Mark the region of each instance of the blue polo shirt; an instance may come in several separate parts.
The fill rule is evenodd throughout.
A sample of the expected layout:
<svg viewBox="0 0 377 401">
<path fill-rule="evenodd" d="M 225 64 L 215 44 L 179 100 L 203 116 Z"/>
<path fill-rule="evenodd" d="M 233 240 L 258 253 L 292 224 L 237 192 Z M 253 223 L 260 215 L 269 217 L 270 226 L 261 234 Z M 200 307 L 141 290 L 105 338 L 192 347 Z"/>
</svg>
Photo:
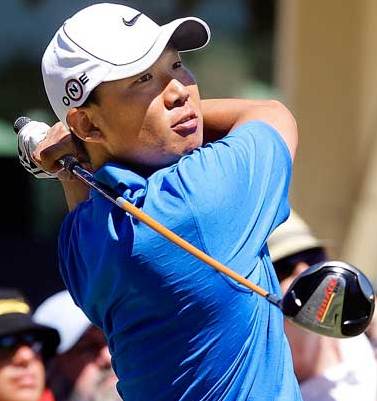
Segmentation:
<svg viewBox="0 0 377 401">
<path fill-rule="evenodd" d="M 65 218 L 60 234 L 59 247 L 61 273 L 72 296 L 93 323 L 103 329 L 109 345 L 114 369 L 119 379 L 118 390 L 125 401 L 294 401 L 301 400 L 288 346 L 283 330 L 283 317 L 280 311 L 264 299 L 219 273 L 170 242 L 93 191 L 88 201 L 81 204 Z M 146 179 L 120 165 L 106 164 L 95 173 L 96 179 L 111 187 L 145 212 L 194 245 L 270 292 L 281 293 L 266 247 L 266 240 L 272 230 L 287 218 L 289 211 L 287 196 L 291 172 L 291 158 L 285 143 L 274 129 L 265 123 L 253 121 L 234 129 L 223 139 L 196 150 L 173 165 L 159 170 Z"/>
</svg>

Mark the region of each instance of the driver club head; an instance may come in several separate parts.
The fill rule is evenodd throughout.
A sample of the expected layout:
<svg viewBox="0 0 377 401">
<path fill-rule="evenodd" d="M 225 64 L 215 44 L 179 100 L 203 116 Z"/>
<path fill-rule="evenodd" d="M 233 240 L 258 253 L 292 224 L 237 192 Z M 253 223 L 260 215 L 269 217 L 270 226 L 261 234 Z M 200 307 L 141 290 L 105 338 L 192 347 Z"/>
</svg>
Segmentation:
<svg viewBox="0 0 377 401">
<path fill-rule="evenodd" d="M 299 326 L 322 335 L 341 338 L 356 336 L 365 331 L 373 315 L 375 303 L 375 296 L 373 288 L 367 277 L 355 267 L 342 261 L 327 261 L 310 267 L 293 281 L 280 302 L 280 307 L 287 318 Z"/>
</svg>

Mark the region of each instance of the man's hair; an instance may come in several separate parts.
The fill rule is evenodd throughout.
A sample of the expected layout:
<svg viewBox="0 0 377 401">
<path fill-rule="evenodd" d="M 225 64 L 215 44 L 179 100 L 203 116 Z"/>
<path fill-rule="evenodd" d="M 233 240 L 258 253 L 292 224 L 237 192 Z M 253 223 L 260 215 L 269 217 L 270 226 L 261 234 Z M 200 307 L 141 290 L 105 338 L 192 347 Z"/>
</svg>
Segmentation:
<svg viewBox="0 0 377 401">
<path fill-rule="evenodd" d="M 301 262 L 305 263 L 310 266 L 319 263 L 329 260 L 327 254 L 324 248 L 320 247 L 315 247 L 317 248 L 308 249 L 285 257 L 281 259 L 273 262 L 275 269 L 279 282 L 290 276 L 293 272 L 296 265 Z"/>
<path fill-rule="evenodd" d="M 99 99 L 98 94 L 96 88 L 94 88 L 90 93 L 84 103 L 80 106 L 78 107 L 88 107 L 93 104 L 99 105 Z"/>
</svg>

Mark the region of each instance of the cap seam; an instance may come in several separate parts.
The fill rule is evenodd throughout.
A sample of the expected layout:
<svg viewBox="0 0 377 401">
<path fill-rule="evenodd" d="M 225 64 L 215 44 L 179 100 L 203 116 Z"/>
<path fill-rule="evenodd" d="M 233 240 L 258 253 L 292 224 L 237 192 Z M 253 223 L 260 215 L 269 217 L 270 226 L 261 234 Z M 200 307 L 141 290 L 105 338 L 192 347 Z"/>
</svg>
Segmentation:
<svg viewBox="0 0 377 401">
<path fill-rule="evenodd" d="M 65 23 L 62 28 L 64 33 L 69 40 L 80 49 L 87 53 L 88 54 L 92 57 L 98 60 L 106 63 L 111 65 L 112 66 L 117 67 L 121 67 L 132 64 L 136 62 L 137 62 L 143 58 L 151 51 L 161 34 L 161 28 L 159 33 L 148 50 L 141 56 L 137 59 L 127 63 L 119 64 L 113 63 L 107 60 L 101 58 L 93 54 L 81 46 L 70 37 L 65 29 Z"/>
</svg>

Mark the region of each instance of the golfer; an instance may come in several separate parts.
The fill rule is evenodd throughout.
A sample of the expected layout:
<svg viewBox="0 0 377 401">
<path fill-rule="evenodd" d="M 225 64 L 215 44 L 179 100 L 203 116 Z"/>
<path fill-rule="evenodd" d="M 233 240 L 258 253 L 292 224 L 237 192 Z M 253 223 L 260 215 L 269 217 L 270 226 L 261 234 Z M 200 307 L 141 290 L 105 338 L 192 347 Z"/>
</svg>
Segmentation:
<svg viewBox="0 0 377 401">
<path fill-rule="evenodd" d="M 285 107 L 276 102 L 229 99 L 201 100 L 194 77 L 181 61 L 180 52 L 202 48 L 208 43 L 210 34 L 207 25 L 198 18 L 182 18 L 160 27 L 141 12 L 125 6 L 112 4 L 97 4 L 81 10 L 62 25 L 48 46 L 42 61 L 44 84 L 51 105 L 61 122 L 50 129 L 33 153 L 34 161 L 45 171 L 55 173 L 59 168 L 57 160 L 64 155 L 73 154 L 95 172 L 95 178 L 115 191 L 194 245 L 272 293 L 279 293 L 279 287 L 266 246 L 266 238 L 289 215 L 288 190 L 297 139 L 296 122 Z M 297 401 L 301 398 L 292 367 L 291 355 L 283 330 L 283 317 L 279 309 L 206 265 L 125 213 L 95 192 L 88 193 L 84 185 L 69 177 L 60 175 L 70 210 L 62 226 L 59 242 L 60 269 L 67 287 L 75 301 L 94 324 L 104 331 L 112 357 L 112 363 L 118 378 L 118 391 L 125 401 Z"/>
</svg>

